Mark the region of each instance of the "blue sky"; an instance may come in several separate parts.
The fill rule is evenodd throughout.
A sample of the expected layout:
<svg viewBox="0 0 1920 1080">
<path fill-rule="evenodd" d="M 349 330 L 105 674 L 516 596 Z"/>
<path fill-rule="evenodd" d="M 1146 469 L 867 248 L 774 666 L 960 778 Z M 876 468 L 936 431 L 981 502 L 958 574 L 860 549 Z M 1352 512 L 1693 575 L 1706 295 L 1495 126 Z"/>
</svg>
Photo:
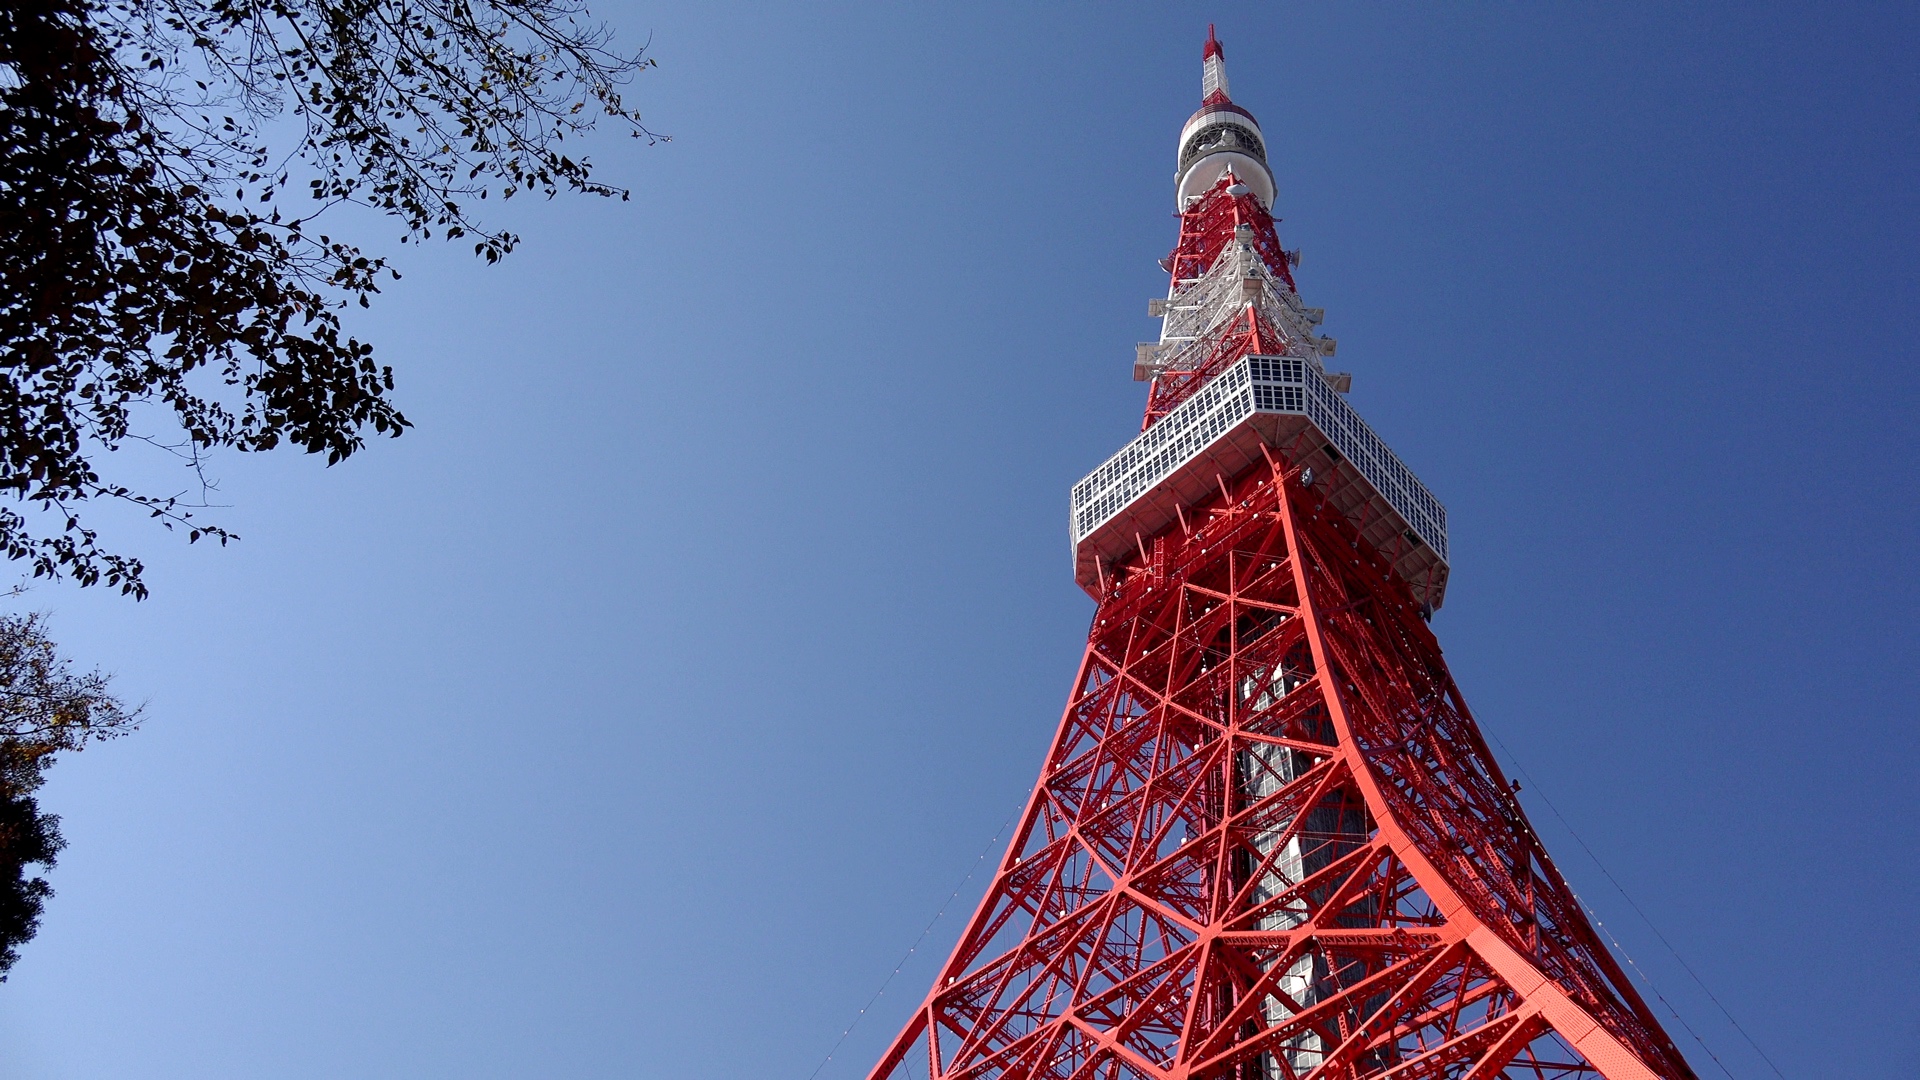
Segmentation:
<svg viewBox="0 0 1920 1080">
<path fill-rule="evenodd" d="M 0 994 L 0 1078 L 681 1076 L 805 1080 L 1023 797 L 1063 704 L 1092 605 L 1070 582 L 1066 488 L 1130 436 L 1143 398 L 1128 372 L 1170 245 L 1173 138 L 1198 99 L 1200 41 L 1218 23 L 1237 99 L 1263 120 L 1306 302 L 1326 308 L 1357 407 L 1449 506 L 1455 564 L 1436 630 L 1479 721 L 1530 779 L 1522 798 L 1575 888 L 1735 1077 L 1774 1075 L 1607 880 L 1609 871 L 1787 1076 L 1903 1076 L 1917 1036 L 1915 806 L 1916 271 L 1920 101 L 1910 6 L 1426 7 L 1231 5 L 602 5 L 596 9 L 660 60 L 631 94 L 671 145 L 596 144 L 604 172 L 632 184 L 634 201 L 508 205 L 526 247 L 491 269 L 452 249 L 399 250 L 407 277 L 358 323 L 395 367 L 415 431 L 330 471 L 294 456 L 223 461 L 217 470 L 239 544 L 221 551 L 132 527 L 118 535 L 151 564 L 151 601 L 45 586 L 30 595 L 73 654 L 109 668 L 151 717 L 140 734 L 61 762 L 44 794 L 69 835 L 43 931 Z M 920 993 L 984 883 L 977 875 L 819 1077 L 858 1080 Z M 1657 1003 L 1702 1077 L 1727 1075 Z"/>
</svg>

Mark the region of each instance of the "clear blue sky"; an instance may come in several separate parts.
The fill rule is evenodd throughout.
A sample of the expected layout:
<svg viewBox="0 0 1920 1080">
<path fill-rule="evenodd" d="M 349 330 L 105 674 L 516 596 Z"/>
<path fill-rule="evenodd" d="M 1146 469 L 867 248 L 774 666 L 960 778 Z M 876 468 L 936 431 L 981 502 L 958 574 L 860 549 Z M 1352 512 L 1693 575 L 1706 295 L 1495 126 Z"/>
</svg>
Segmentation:
<svg viewBox="0 0 1920 1080">
<path fill-rule="evenodd" d="M 1221 5 L 603 5 L 599 10 L 661 62 L 633 91 L 671 146 L 603 142 L 595 154 L 634 201 L 513 206 L 526 248 L 495 269 L 450 249 L 399 252 L 408 275 L 361 324 L 395 367 L 415 431 L 330 471 L 293 456 L 220 464 L 239 544 L 222 552 L 138 529 L 117 534 L 150 559 L 153 600 L 41 587 L 61 640 L 150 707 L 145 731 L 62 762 L 44 795 L 70 836 L 43 931 L 0 994 L 0 1077 L 41 1079 L 628 1077 L 805 1080 L 1026 792 L 1063 703 L 1092 604 L 1069 580 L 1066 488 L 1136 428 L 1143 393 L 1128 371 L 1170 245 L 1173 138 L 1196 102 L 1205 24 L 1219 23 L 1237 98 L 1264 121 L 1305 299 L 1325 308 L 1357 406 L 1450 507 L 1455 566 L 1437 631 L 1478 718 L 1533 778 L 1522 797 L 1573 884 L 1738 1078 L 1772 1076 L 1567 832 L 1570 825 L 1790 1077 L 1911 1075 L 1916 1019 L 1916 466 L 1920 30 L 1912 5 L 1618 5 L 1610 8 Z M 921 992 L 983 884 L 978 876 L 820 1078 L 857 1080 Z M 1724 1074 L 1673 1024 L 1703 1078 Z"/>
</svg>

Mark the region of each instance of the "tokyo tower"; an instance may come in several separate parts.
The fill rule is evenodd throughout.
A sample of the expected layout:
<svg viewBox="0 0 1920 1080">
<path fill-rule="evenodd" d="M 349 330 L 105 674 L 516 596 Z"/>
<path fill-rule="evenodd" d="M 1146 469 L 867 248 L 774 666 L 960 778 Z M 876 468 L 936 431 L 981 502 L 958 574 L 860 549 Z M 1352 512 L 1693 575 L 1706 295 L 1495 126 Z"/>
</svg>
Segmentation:
<svg viewBox="0 0 1920 1080">
<path fill-rule="evenodd" d="M 871 1080 L 1295 1080 L 1299 1078 L 1689 1078 L 1695 1075 L 1601 942 L 1534 831 L 1454 684 L 1427 621 L 1448 587 L 1446 510 L 1344 399 L 1351 377 L 1325 369 L 1336 343 L 1317 332 L 1323 312 L 1302 303 L 1271 212 L 1276 193 L 1259 124 L 1230 98 L 1223 51 L 1210 30 L 1203 56 L 1202 105 L 1180 131 L 1175 188 L 1180 227 L 1166 298 L 1149 304 L 1164 324 L 1158 341 L 1138 346 L 1133 377 L 1149 384 L 1141 434 L 1071 488 L 1070 531 L 1076 580 L 1099 604 L 1057 737 L 990 888 L 928 994 L 871 1072 Z"/>
</svg>

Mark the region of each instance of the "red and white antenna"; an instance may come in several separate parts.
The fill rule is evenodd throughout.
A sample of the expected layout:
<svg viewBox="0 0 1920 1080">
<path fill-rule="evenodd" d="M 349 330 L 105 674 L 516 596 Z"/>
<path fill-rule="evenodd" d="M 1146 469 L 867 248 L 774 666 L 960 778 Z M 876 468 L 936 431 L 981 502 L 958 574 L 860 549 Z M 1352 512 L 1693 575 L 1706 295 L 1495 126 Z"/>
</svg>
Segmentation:
<svg viewBox="0 0 1920 1080">
<path fill-rule="evenodd" d="M 1250 187 L 1264 206 L 1270 207 L 1277 191 L 1267 163 L 1265 142 L 1258 123 L 1250 112 L 1230 100 L 1223 48 L 1210 24 L 1203 52 L 1203 98 L 1200 108 L 1185 124 L 1180 135 L 1176 179 L 1176 207 L 1184 212 L 1191 200 L 1213 188 L 1221 177 L 1230 172 Z"/>
<path fill-rule="evenodd" d="M 1209 32 L 1203 54 L 1203 98 L 1210 99 L 1216 92 L 1224 98 L 1230 95 L 1223 48 L 1215 35 L 1213 24 L 1209 24 Z"/>
</svg>

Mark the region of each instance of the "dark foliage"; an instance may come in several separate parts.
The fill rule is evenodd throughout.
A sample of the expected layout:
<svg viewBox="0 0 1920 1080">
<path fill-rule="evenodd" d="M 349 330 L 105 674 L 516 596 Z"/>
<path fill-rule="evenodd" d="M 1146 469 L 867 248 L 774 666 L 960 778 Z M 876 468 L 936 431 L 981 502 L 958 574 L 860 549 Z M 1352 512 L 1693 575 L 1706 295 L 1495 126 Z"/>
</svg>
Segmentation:
<svg viewBox="0 0 1920 1080">
<path fill-rule="evenodd" d="M 35 934 L 45 899 L 53 893 L 43 877 L 28 877 L 29 866 L 52 867 L 64 843 L 56 816 L 41 811 L 34 795 L 58 751 L 78 751 L 89 742 L 127 733 L 138 722 L 139 710 L 128 710 L 107 691 L 107 678 L 97 672 L 76 675 L 45 634 L 38 615 L 0 616 L 0 982 L 18 958 L 18 948 Z"/>
<path fill-rule="evenodd" d="M 343 202 L 370 207 L 399 221 L 402 242 L 467 236 L 489 262 L 512 250 L 516 236 L 478 224 L 470 206 L 494 193 L 626 195 L 595 180 L 588 162 L 561 153 L 562 141 L 606 116 L 651 139 L 617 91 L 648 60 L 614 52 L 575 0 L 12 0 L 0 6 L 0 494 L 0 548 L 38 575 L 107 584 L 143 597 L 140 561 L 106 548 L 80 510 L 92 500 L 123 502 L 196 540 L 231 536 L 204 518 L 204 456 L 212 450 L 262 451 L 289 444 L 337 463 L 362 447 L 369 432 L 396 437 L 409 425 L 392 400 L 393 374 L 342 327 L 340 311 L 375 294 L 385 261 L 315 230 L 315 216 Z M 168 450 L 194 471 L 181 492 L 148 491 L 106 477 L 107 455 L 136 443 Z"/>
<path fill-rule="evenodd" d="M 58 816 L 42 812 L 33 793 L 41 785 L 48 757 L 30 753 L 17 744 L 0 742 L 0 981 L 4 981 L 19 956 L 19 947 L 36 934 L 45 901 L 53 891 L 42 876 L 27 877 L 27 867 L 36 864 L 50 868 L 66 843 L 60 834 Z"/>
</svg>

